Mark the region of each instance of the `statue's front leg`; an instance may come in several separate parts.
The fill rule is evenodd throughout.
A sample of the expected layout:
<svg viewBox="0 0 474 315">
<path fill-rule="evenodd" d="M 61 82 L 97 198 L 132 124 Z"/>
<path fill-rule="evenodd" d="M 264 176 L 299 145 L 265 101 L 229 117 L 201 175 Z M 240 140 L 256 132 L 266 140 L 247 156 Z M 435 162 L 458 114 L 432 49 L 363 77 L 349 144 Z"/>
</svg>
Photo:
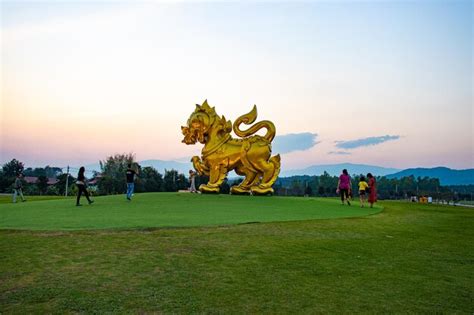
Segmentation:
<svg viewBox="0 0 474 315">
<path fill-rule="evenodd" d="M 200 157 L 196 156 L 193 156 L 191 160 L 195 169 L 200 175 L 204 175 L 209 176 L 209 168 L 201 161 Z"/>
<path fill-rule="evenodd" d="M 223 182 L 225 178 L 227 173 L 227 169 L 221 165 L 217 165 L 213 167 L 212 167 L 210 171 L 210 178 L 208 183 L 206 184 L 202 184 L 199 188 L 201 192 L 206 193 L 218 193 L 220 190 L 220 186 Z"/>
</svg>

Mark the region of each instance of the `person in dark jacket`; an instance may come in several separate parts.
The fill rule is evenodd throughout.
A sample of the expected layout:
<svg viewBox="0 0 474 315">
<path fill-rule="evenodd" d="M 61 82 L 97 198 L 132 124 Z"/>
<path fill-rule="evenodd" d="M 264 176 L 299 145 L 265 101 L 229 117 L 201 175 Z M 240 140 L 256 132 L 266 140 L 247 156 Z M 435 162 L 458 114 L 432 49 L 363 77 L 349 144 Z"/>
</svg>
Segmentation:
<svg viewBox="0 0 474 315">
<path fill-rule="evenodd" d="M 86 168 L 82 167 L 79 170 L 77 179 L 76 184 L 76 185 L 78 189 L 78 193 L 77 197 L 76 206 L 81 206 L 80 202 L 80 198 L 82 194 L 83 192 L 89 204 L 92 204 L 94 201 L 90 199 L 89 194 L 86 188 L 87 184 L 86 179 L 84 175 L 85 169 Z"/>
<path fill-rule="evenodd" d="M 138 175 L 138 173 L 133 169 L 132 168 L 132 164 L 130 163 L 129 162 L 128 167 L 126 173 L 127 190 L 126 195 L 127 200 L 131 201 L 131 197 L 133 196 L 134 188 L 134 180 L 136 175 Z"/>
</svg>

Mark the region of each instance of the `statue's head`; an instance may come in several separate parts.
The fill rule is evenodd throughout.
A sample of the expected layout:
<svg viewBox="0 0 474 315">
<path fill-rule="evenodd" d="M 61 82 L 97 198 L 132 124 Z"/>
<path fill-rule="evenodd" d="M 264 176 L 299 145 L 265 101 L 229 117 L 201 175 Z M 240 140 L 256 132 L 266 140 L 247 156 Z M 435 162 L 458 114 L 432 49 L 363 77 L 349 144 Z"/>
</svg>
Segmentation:
<svg viewBox="0 0 474 315">
<path fill-rule="evenodd" d="M 203 144 L 207 143 L 210 133 L 213 129 L 218 128 L 223 131 L 230 133 L 231 129 L 231 124 L 225 120 L 224 116 L 221 118 L 219 118 L 215 111 L 215 108 L 208 105 L 207 101 L 206 99 L 202 105 L 196 104 L 196 109 L 190 116 L 187 122 L 187 125 L 181 127 L 184 138 L 182 142 L 186 144 L 195 144 L 197 141 Z"/>
</svg>

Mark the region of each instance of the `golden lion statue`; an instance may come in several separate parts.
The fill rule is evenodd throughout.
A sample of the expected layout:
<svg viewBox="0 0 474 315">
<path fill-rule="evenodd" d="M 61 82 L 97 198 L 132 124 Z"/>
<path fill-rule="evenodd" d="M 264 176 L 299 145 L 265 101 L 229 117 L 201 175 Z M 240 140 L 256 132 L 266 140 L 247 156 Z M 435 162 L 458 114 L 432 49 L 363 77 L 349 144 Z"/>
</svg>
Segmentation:
<svg viewBox="0 0 474 315">
<path fill-rule="evenodd" d="M 238 185 L 231 188 L 231 194 L 273 194 L 272 186 L 276 180 L 280 171 L 280 155 L 271 156 L 271 141 L 275 138 L 276 130 L 274 124 L 267 120 L 258 122 L 246 130 L 242 130 L 238 127 L 243 123 L 247 125 L 253 124 L 257 117 L 257 110 L 256 106 L 247 114 L 240 116 L 232 125 L 231 121 L 227 121 L 224 116 L 219 117 L 214 108 L 209 106 L 206 99 L 202 105 L 197 104 L 194 112 L 190 115 L 186 126 L 181 127 L 184 138 L 182 142 L 188 145 L 198 142 L 204 144 L 201 158 L 197 156 L 192 157 L 193 166 L 199 174 L 210 176 L 209 183 L 200 185 L 199 190 L 204 193 L 218 193 L 223 182 L 229 171 L 234 170 L 239 175 L 245 176 L 244 180 Z M 264 136 L 253 135 L 262 128 L 266 128 L 267 132 Z M 230 134 L 232 130 L 243 139 L 234 139 Z"/>
</svg>

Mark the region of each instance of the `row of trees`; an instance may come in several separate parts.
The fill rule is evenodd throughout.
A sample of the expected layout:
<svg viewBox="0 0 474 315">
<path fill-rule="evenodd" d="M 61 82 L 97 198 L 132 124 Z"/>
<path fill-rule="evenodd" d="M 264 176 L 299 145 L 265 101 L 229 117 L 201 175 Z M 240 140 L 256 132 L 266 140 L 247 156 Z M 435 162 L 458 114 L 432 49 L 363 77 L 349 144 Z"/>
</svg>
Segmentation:
<svg viewBox="0 0 474 315">
<path fill-rule="evenodd" d="M 377 177 L 377 191 L 379 199 L 404 199 L 413 196 L 431 196 L 436 199 L 451 200 L 460 199 L 460 195 L 448 187 L 442 186 L 437 178 L 419 177 L 409 176 L 398 179 L 389 179 L 385 177 Z M 337 195 L 336 191 L 338 180 L 338 176 L 332 176 L 325 172 L 319 176 L 296 176 L 285 178 L 279 178 L 274 187 L 276 194 L 281 195 L 290 195 L 303 196 L 303 195 L 328 197 Z M 358 192 L 358 183 L 361 175 L 353 175 L 351 180 L 352 184 L 352 191 Z"/>
<path fill-rule="evenodd" d="M 189 183 L 186 177 L 175 170 L 166 170 L 164 175 L 160 173 L 153 167 L 142 167 L 136 162 L 134 154 L 115 154 L 117 155 L 107 157 L 105 161 L 100 161 L 101 172 L 95 175 L 97 180 L 97 190 L 99 194 L 122 194 L 125 190 L 125 174 L 129 164 L 132 164 L 132 168 L 138 173 L 135 183 L 135 192 L 159 192 L 164 191 L 169 192 L 187 189 L 189 187 Z M 205 178 L 198 177 L 196 182 L 203 182 Z"/>
<path fill-rule="evenodd" d="M 23 163 L 15 159 L 14 159 L 9 162 L 5 163 L 0 170 L 0 193 L 11 193 L 13 189 L 13 185 L 15 181 L 17 174 L 21 173 L 25 176 L 30 176 L 38 178 L 35 183 L 27 183 L 23 178 L 23 183 L 24 193 L 28 195 L 65 195 L 66 179 L 67 175 L 62 172 L 61 168 L 47 166 L 44 168 L 25 168 Z M 58 181 L 53 185 L 49 185 L 49 178 L 54 178 Z M 74 183 L 74 178 L 69 174 L 69 183 Z M 74 193 L 74 187 L 70 186 L 70 193 Z"/>
<path fill-rule="evenodd" d="M 27 168 L 23 170 L 23 175 L 26 176 L 38 177 L 42 176 L 48 178 L 55 178 L 61 174 L 62 174 L 62 169 L 58 167 L 53 167 L 47 166 L 43 168 Z"/>
<path fill-rule="evenodd" d="M 164 175 L 160 173 L 153 167 L 142 167 L 135 162 L 135 158 L 133 154 L 118 154 L 116 155 L 107 157 L 104 161 L 100 161 L 101 172 L 95 172 L 89 180 L 89 187 L 96 194 L 104 195 L 124 193 L 126 188 L 125 179 L 125 173 L 130 162 L 133 168 L 137 171 L 138 175 L 135 181 L 135 192 L 172 192 L 189 188 L 189 182 L 185 175 L 179 173 L 175 170 L 166 170 Z M 77 191 L 75 184 L 76 178 L 70 174 L 63 173 L 61 168 L 51 167 L 47 166 L 44 168 L 25 168 L 23 163 L 15 159 L 5 164 L 4 164 L 0 171 L 0 193 L 11 193 L 13 189 L 13 184 L 18 173 L 22 173 L 23 175 L 37 177 L 36 183 L 28 183 L 23 179 L 24 192 L 28 195 L 64 195 L 66 191 L 66 180 L 68 183 L 68 195 L 74 195 Z M 208 177 L 204 176 L 196 176 L 196 186 L 208 182 Z M 48 185 L 48 178 L 54 178 L 58 180 L 54 185 Z"/>
<path fill-rule="evenodd" d="M 96 194 L 104 195 L 124 193 L 126 187 L 125 182 L 125 173 L 129 163 L 139 174 L 135 182 L 135 192 L 170 192 L 187 189 L 189 185 L 188 178 L 174 170 L 167 170 L 162 174 L 152 167 L 142 167 L 136 162 L 134 154 L 117 154 L 107 157 L 104 161 L 100 161 L 101 172 L 95 172 L 91 179 Z M 423 178 L 410 176 L 399 179 L 389 179 L 385 177 L 377 177 L 377 191 L 380 199 L 404 199 L 413 196 L 431 196 L 436 199 L 451 200 L 470 199 L 474 193 L 474 185 L 460 186 L 442 186 L 437 178 Z M 12 191 L 16 175 L 21 172 L 26 176 L 33 176 L 37 177 L 36 183 L 24 184 L 25 193 L 32 195 L 42 194 L 57 195 L 65 195 L 66 181 L 68 182 L 68 194 L 72 195 L 76 193 L 75 178 L 69 174 L 63 173 L 61 168 L 47 166 L 43 168 L 25 168 L 23 163 L 14 159 L 4 164 L 0 171 L 0 192 L 7 193 Z M 335 197 L 338 178 L 325 172 L 319 176 L 296 176 L 278 179 L 274 186 L 276 195 Z M 239 183 L 243 179 L 237 179 L 230 183 L 225 181 L 221 187 L 221 194 L 229 193 L 231 186 Z M 352 180 L 352 189 L 357 193 L 360 175 L 353 175 Z M 196 187 L 208 181 L 208 176 L 196 176 Z M 48 178 L 57 178 L 57 183 L 53 185 L 48 185 Z"/>
</svg>

